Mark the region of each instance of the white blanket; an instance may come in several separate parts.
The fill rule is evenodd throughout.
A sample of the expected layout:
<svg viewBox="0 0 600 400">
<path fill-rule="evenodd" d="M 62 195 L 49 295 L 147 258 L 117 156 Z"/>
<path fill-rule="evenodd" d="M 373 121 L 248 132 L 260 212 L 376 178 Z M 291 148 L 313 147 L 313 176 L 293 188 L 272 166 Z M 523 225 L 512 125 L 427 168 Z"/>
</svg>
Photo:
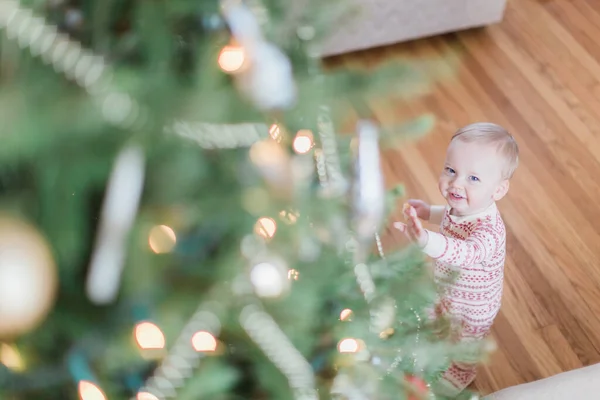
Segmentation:
<svg viewBox="0 0 600 400">
<path fill-rule="evenodd" d="M 596 399 L 600 398 L 600 363 L 590 366 L 566 372 L 544 379 L 504 389 L 500 391 L 485 397 L 483 400 L 563 400 Z"/>
</svg>

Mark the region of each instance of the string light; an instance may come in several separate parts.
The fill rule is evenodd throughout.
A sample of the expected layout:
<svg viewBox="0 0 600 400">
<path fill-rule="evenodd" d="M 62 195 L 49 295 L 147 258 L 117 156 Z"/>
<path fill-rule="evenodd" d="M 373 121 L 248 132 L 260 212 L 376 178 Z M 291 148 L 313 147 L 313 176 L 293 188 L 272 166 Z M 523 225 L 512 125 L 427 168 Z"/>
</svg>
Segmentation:
<svg viewBox="0 0 600 400">
<path fill-rule="evenodd" d="M 154 349 L 163 349 L 165 346 L 165 337 L 163 333 L 159 327 L 153 323 L 149 322 L 142 322 L 137 324 L 134 330 L 135 339 L 137 343 L 140 348 L 145 350 Z"/>
<path fill-rule="evenodd" d="M 151 393 L 147 392 L 138 392 L 137 397 L 136 395 L 136 400 L 160 400 L 159 398 Z"/>
<path fill-rule="evenodd" d="M 290 269 L 288 272 L 288 279 L 293 280 L 298 280 L 299 278 L 299 273 L 298 271 L 294 269 Z"/>
<path fill-rule="evenodd" d="M 280 141 L 281 143 L 282 135 L 280 126 L 276 124 L 272 124 L 269 129 L 269 134 L 273 140 L 274 140 L 279 143 Z"/>
<path fill-rule="evenodd" d="M 261 262 L 253 266 L 250 275 L 250 279 L 254 287 L 256 294 L 261 297 L 278 297 L 288 288 L 289 282 L 284 278 L 285 270 L 282 272 L 282 266 L 275 262 L 269 262 Z"/>
<path fill-rule="evenodd" d="M 78 388 L 79 395 L 81 400 L 107 400 L 107 399 L 102 390 L 97 386 L 91 382 L 83 380 L 79 381 Z"/>
<path fill-rule="evenodd" d="M 379 336 L 380 338 L 385 339 L 389 338 L 390 336 L 394 334 L 395 330 L 392 328 L 388 328 L 384 330 L 379 334 Z"/>
<path fill-rule="evenodd" d="M 255 225 L 255 232 L 264 238 L 268 239 L 272 238 L 275 234 L 277 229 L 277 225 L 275 221 L 271 218 L 267 217 L 260 217 Z"/>
<path fill-rule="evenodd" d="M 214 336 L 210 333 L 206 331 L 197 331 L 192 337 L 192 345 L 197 352 L 214 352 L 217 347 L 217 342 Z"/>
<path fill-rule="evenodd" d="M 16 372 L 21 372 L 25 370 L 25 366 L 22 358 L 20 354 L 15 347 L 2 343 L 0 347 L 0 363 L 4 364 L 8 368 Z"/>
<path fill-rule="evenodd" d="M 356 339 L 350 338 L 346 338 L 341 340 L 338 344 L 338 351 L 341 353 L 354 353 L 358 352 L 359 348 L 359 343 Z"/>
<path fill-rule="evenodd" d="M 184 385 L 184 382 L 192 376 L 200 361 L 201 354 L 194 349 L 190 339 L 194 334 L 200 330 L 210 331 L 218 335 L 221 328 L 221 324 L 219 319 L 213 312 L 208 310 L 221 310 L 223 306 L 219 303 L 211 303 L 202 303 L 185 326 L 166 357 L 143 386 L 138 393 L 150 393 L 162 400 L 168 398 L 177 398 L 177 389 Z M 154 400 L 151 396 L 149 400 Z"/>
<path fill-rule="evenodd" d="M 175 232 L 169 226 L 163 225 L 159 225 L 154 227 L 150 231 L 148 241 L 150 247 L 154 253 L 159 254 L 168 253 L 172 251 L 175 246 L 177 241 Z"/>
<path fill-rule="evenodd" d="M 228 73 L 232 73 L 239 72 L 244 65 L 246 57 L 244 49 L 238 45 L 227 45 L 220 51 L 218 59 L 218 63 L 220 67 L 224 72 Z"/>
<path fill-rule="evenodd" d="M 349 321 L 353 313 L 351 309 L 345 309 L 341 311 L 340 316 L 340 320 L 345 321 Z"/>
<path fill-rule="evenodd" d="M 304 154 L 310 151 L 314 144 L 314 140 L 312 132 L 309 130 L 304 129 L 298 131 L 294 140 L 293 145 L 294 151 L 299 154 Z"/>
<path fill-rule="evenodd" d="M 279 215 L 283 221 L 290 225 L 292 225 L 297 222 L 298 216 L 299 215 L 295 212 L 286 210 L 281 210 L 283 211 L 280 211 Z"/>
</svg>

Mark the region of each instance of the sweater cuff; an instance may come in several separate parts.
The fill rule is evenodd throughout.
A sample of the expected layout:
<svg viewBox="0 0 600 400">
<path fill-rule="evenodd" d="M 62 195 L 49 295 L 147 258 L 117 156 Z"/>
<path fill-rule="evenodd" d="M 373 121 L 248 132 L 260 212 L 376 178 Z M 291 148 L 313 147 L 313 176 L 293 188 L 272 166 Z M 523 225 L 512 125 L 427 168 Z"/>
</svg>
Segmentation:
<svg viewBox="0 0 600 400">
<path fill-rule="evenodd" d="M 423 249 L 423 252 L 429 256 L 435 259 L 441 257 L 445 253 L 446 247 L 446 238 L 442 235 L 438 233 L 427 230 L 428 235 L 428 239 L 427 243 Z"/>
<path fill-rule="evenodd" d="M 430 214 L 429 223 L 437 225 L 440 225 L 442 221 L 446 211 L 446 206 L 442 205 L 431 205 L 430 208 Z"/>
</svg>

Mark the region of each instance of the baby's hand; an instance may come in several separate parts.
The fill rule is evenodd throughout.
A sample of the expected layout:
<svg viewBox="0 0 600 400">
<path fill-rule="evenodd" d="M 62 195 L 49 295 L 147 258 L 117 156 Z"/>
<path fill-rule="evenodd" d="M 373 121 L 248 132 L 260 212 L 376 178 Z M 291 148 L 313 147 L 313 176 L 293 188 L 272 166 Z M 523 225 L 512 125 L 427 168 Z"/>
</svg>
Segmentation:
<svg viewBox="0 0 600 400">
<path fill-rule="evenodd" d="M 403 211 L 406 223 L 399 222 L 395 222 L 394 225 L 397 229 L 404 233 L 411 241 L 416 243 L 420 248 L 424 248 L 428 241 L 428 235 L 427 231 L 423 228 L 422 224 L 417 215 L 417 212 L 414 207 L 408 204 L 404 204 Z"/>
<path fill-rule="evenodd" d="M 430 214 L 431 206 L 427 203 L 422 200 L 414 199 L 409 199 L 408 201 L 408 205 L 412 206 L 416 211 L 417 216 L 423 220 L 428 221 L 429 221 L 430 217 Z M 405 207 L 406 209 L 406 204 Z"/>
</svg>

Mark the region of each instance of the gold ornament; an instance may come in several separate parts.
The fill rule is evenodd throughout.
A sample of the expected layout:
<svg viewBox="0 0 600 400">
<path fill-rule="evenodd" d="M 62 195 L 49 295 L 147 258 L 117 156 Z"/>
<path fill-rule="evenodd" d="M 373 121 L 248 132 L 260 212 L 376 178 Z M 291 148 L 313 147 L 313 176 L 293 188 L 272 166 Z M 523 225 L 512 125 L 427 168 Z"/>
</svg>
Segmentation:
<svg viewBox="0 0 600 400">
<path fill-rule="evenodd" d="M 49 246 L 45 239 L 36 228 L 20 220 L 7 216 L 0 216 L 0 338 L 14 337 L 29 331 L 33 329 L 40 324 L 49 311 L 54 301 L 58 283 L 56 266 Z"/>
</svg>

